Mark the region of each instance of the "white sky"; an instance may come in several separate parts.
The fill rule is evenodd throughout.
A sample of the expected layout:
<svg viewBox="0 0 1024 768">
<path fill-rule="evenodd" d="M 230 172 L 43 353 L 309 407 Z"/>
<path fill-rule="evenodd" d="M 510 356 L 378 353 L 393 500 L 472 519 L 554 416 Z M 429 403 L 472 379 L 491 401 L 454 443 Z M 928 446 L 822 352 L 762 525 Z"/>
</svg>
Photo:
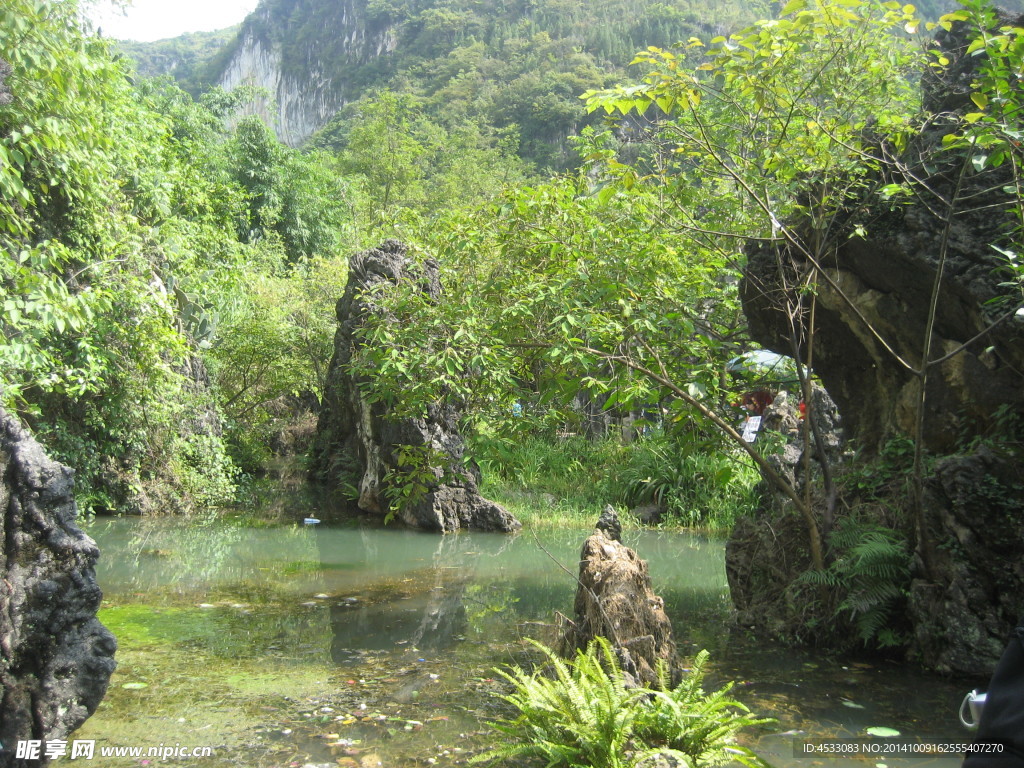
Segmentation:
<svg viewBox="0 0 1024 768">
<path fill-rule="evenodd" d="M 217 30 L 239 23 L 257 4 L 258 0 L 134 0 L 122 10 L 109 0 L 96 0 L 94 7 L 89 12 L 89 16 L 97 26 L 101 27 L 104 36 L 110 38 L 149 41 L 174 37 L 189 32 Z"/>
</svg>

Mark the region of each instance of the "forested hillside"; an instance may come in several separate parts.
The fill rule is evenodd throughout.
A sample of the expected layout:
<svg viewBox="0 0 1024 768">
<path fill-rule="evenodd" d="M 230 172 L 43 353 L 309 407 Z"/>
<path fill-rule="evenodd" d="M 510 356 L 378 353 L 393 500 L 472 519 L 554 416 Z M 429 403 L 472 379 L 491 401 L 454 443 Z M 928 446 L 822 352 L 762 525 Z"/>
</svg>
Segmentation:
<svg viewBox="0 0 1024 768">
<path fill-rule="evenodd" d="M 139 76 L 149 78 L 164 75 L 171 75 L 181 88 L 197 98 L 210 86 L 211 73 L 222 60 L 225 49 L 237 36 L 238 26 L 216 31 L 191 33 L 153 42 L 118 41 L 117 47 L 134 62 L 135 69 Z"/>
<path fill-rule="evenodd" d="M 448 130 L 468 121 L 483 135 L 514 140 L 518 155 L 544 169 L 562 169 L 576 161 L 565 139 L 596 120 L 586 117 L 576 96 L 581 92 L 620 81 L 635 52 L 650 46 L 666 47 L 696 37 L 708 39 L 773 12 L 771 2 L 722 0 L 701 5 L 681 0 L 521 0 L 513 1 L 425 0 L 267 0 L 237 29 L 145 44 L 121 43 L 122 49 L 137 62 L 142 75 L 170 74 L 195 97 L 212 86 L 253 82 L 268 91 L 255 99 L 255 108 L 287 142 L 342 149 L 364 105 L 385 89 L 402 95 L 428 119 Z M 951 9 L 954 3 L 926 1 L 917 10 L 927 20 Z"/>
<path fill-rule="evenodd" d="M 544 168 L 561 168 L 573 162 L 565 139 L 588 122 L 578 97 L 586 89 L 606 86 L 621 78 L 635 51 L 650 45 L 667 46 L 695 35 L 712 37 L 768 11 L 747 1 L 692 4 L 684 0 L 602 0 L 488 1 L 364 0 L 268 0 L 248 17 L 232 40 L 213 56 L 209 38 L 200 37 L 124 47 L 149 74 L 159 58 L 179 66 L 165 68 L 196 96 L 204 84 L 222 84 L 234 60 L 258 54 L 252 70 L 279 104 L 263 108 L 271 124 L 289 121 L 280 108 L 291 99 L 308 100 L 307 112 L 315 112 L 314 103 L 327 102 L 340 112 L 313 140 L 314 145 L 341 149 L 364 106 L 384 88 L 399 94 L 434 122 L 449 131 L 469 121 L 483 134 L 514 137 L 520 155 Z M 279 73 L 264 81 L 268 66 Z"/>
</svg>

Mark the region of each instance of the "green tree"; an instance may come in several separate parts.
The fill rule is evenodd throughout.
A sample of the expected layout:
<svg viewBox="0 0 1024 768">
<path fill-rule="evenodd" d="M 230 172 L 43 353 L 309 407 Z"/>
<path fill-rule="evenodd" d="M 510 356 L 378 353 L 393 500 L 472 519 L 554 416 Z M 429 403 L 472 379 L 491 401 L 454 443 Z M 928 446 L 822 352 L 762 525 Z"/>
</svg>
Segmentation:
<svg viewBox="0 0 1024 768">
<path fill-rule="evenodd" d="M 916 23 L 909 8 L 862 3 L 794 0 L 776 20 L 761 22 L 729 38 L 690 42 L 692 62 L 680 52 L 651 49 L 637 57 L 647 71 L 639 83 L 584 95 L 593 112 L 658 114 L 633 162 L 608 134 L 586 134 L 579 147 L 586 166 L 579 176 L 511 194 L 489 221 L 464 225 L 451 243 L 435 232 L 429 245 L 449 255 L 448 286 L 469 299 L 458 308 L 471 318 L 455 317 L 403 293 L 396 301 L 409 318 L 404 326 L 373 329 L 364 356 L 386 390 L 420 404 L 442 392 L 463 397 L 517 397 L 525 384 L 553 396 L 587 388 L 606 397 L 605 408 L 660 404 L 669 409 L 669 419 L 694 423 L 698 430 L 721 436 L 749 457 L 784 492 L 806 521 L 815 568 L 824 567 L 828 520 L 820 520 L 809 501 L 738 434 L 726 409 L 725 361 L 745 342 L 735 291 L 745 243 L 754 239 L 779 249 L 788 244 L 817 264 L 842 235 L 834 217 L 843 205 L 879 190 L 871 180 L 890 152 L 904 146 L 916 105 L 909 78 L 922 61 L 903 31 Z M 793 356 L 809 364 L 800 320 L 810 311 L 816 282 L 829 277 L 820 268 L 798 276 L 793 307 Z M 785 223 L 798 213 L 817 222 L 809 239 Z M 375 349 L 402 348 L 402 358 L 381 359 Z M 537 370 L 549 381 L 537 386 Z"/>
<path fill-rule="evenodd" d="M 0 262 L 4 312 L 0 327 L 0 390 L 4 405 L 17 411 L 59 458 L 76 468 L 82 506 L 135 510 L 158 507 L 172 509 L 223 502 L 233 490 L 232 470 L 213 427 L 203 414 L 215 415 L 209 398 L 194 378 L 197 348 L 172 285 L 195 269 L 198 253 L 231 256 L 229 223 L 242 197 L 217 169 L 198 137 L 208 135 L 211 122 L 168 84 L 134 90 L 124 61 L 115 59 L 107 42 L 83 34 L 76 3 L 12 0 L 4 5 L 4 23 L 0 28 L 0 58 L 9 64 L 9 97 L 0 108 Z"/>
<path fill-rule="evenodd" d="M 423 118 L 420 107 L 411 95 L 384 91 L 362 106 L 360 118 L 355 121 L 348 137 L 347 147 L 343 157 L 343 166 L 347 172 L 363 176 L 366 180 L 374 217 L 383 216 L 398 204 L 416 204 L 423 194 L 421 185 L 428 172 L 425 162 L 431 146 L 437 142 L 440 133 L 438 127 Z"/>
</svg>

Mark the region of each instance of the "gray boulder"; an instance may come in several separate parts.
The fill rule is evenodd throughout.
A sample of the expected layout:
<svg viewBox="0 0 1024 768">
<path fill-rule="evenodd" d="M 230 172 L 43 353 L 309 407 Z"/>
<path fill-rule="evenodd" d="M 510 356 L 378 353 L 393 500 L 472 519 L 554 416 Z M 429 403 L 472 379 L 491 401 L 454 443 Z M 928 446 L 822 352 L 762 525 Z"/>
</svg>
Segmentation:
<svg viewBox="0 0 1024 768">
<path fill-rule="evenodd" d="M 40 446 L 15 418 L 0 409 L 0 537 L 6 542 L 0 553 L 0 698 L 0 768 L 46 765 L 49 761 L 15 759 L 17 741 L 64 739 L 93 713 L 103 697 L 115 665 L 116 640 L 96 617 L 102 596 L 93 572 L 99 553 L 96 543 L 75 525 L 76 507 L 73 497 L 73 471 L 47 457 Z"/>
<path fill-rule="evenodd" d="M 448 533 L 460 529 L 510 532 L 522 525 L 501 506 L 480 496 L 476 480 L 463 461 L 464 443 L 457 426 L 460 415 L 458 405 L 450 401 L 432 403 L 420 417 L 396 416 L 382 402 L 370 402 L 363 392 L 368 383 L 350 371 L 353 352 L 361 342 L 360 331 L 369 319 L 387 311 L 374 299 L 379 291 L 402 281 L 414 281 L 431 300 L 443 301 L 438 265 L 430 259 L 419 269 L 408 259 L 406 245 L 394 239 L 384 241 L 380 247 L 352 255 L 345 293 L 337 305 L 338 328 L 319 419 L 314 450 L 313 475 L 335 486 L 348 481 L 357 487 L 359 509 L 382 516 L 394 511 L 402 521 L 417 528 Z M 427 448 L 436 461 L 429 469 L 434 480 L 420 497 L 396 510 L 390 510 L 386 492 L 387 484 L 398 472 L 401 450 L 405 447 Z"/>
<path fill-rule="evenodd" d="M 935 549 L 934 579 L 923 579 L 920 568 L 910 587 L 908 614 L 913 631 L 909 652 L 937 671 L 989 675 L 1002 654 L 1010 628 L 1016 624 L 1021 612 L 1020 596 L 1024 590 L 1024 564 L 1020 556 L 1020 545 L 1024 538 L 1024 486 L 1020 478 L 1020 465 L 1017 459 L 983 445 L 971 453 L 940 459 L 925 486 L 926 525 L 944 545 Z"/>
</svg>

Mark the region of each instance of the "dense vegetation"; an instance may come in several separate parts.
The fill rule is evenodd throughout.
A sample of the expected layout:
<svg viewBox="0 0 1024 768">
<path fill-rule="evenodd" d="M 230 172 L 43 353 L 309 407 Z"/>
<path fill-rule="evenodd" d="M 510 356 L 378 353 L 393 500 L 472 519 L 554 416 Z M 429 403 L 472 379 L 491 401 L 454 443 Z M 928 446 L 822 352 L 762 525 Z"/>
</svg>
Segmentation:
<svg viewBox="0 0 1024 768">
<path fill-rule="evenodd" d="M 151 42 L 118 41 L 117 47 L 134 62 L 138 75 L 147 78 L 170 74 L 185 91 L 198 98 L 215 83 L 215 74 L 218 64 L 222 62 L 223 52 L 238 34 L 238 26 L 216 31 L 188 33 L 177 37 Z"/>
<path fill-rule="evenodd" d="M 265 417 L 258 410 L 292 391 L 316 387 L 316 370 L 322 367 L 332 301 L 344 272 L 328 266 L 355 231 L 351 210 L 359 194 L 331 168 L 333 159 L 283 150 L 261 124 L 242 120 L 233 131 L 224 126 L 238 97 L 213 92 L 199 104 L 168 81 L 144 82 L 133 88 L 125 60 L 115 58 L 107 42 L 81 34 L 76 4 L 8 2 L 0 38 L 0 58 L 9 64 L 0 116 L 3 233 L 0 237 L 0 278 L 3 282 L 2 396 L 5 407 L 16 409 L 59 458 L 76 468 L 82 509 L 169 511 L 221 504 L 233 498 L 239 474 L 238 450 Z"/>
<path fill-rule="evenodd" d="M 861 224 L 830 218 L 836 210 L 883 199 L 895 205 L 914 192 L 912 181 L 876 183 L 923 119 L 913 83 L 923 67 L 945 65 L 922 44 L 913 7 L 846 0 L 792 1 L 772 20 L 706 41 L 708 29 L 684 3 L 637 6 L 628 2 L 369 3 L 373 23 L 395 25 L 402 55 L 363 63 L 365 84 L 391 84 L 349 109 L 306 151 L 284 148 L 260 119 L 237 114 L 248 93 L 211 90 L 196 99 L 168 79 L 138 80 L 108 43 L 81 31 L 75 2 L 5 0 L 0 73 L 0 282 L 3 286 L 2 403 L 22 416 L 56 456 L 76 468 L 83 510 L 173 511 L 223 505 L 267 462 L 285 419 L 301 417 L 304 394 L 320 395 L 348 253 L 395 234 L 411 244 L 418 258 L 439 257 L 450 302 L 430 303 L 401 287 L 385 298 L 400 321 L 369 327 L 355 365 L 375 382 L 371 396 L 414 414 L 442 396 L 463 401 L 476 462 L 508 484 L 577 476 L 581 502 L 661 503 L 688 525 L 727 524 L 749 499 L 755 466 L 787 496 L 806 522 L 815 582 L 870 590 L 873 600 L 840 604 L 865 620 L 865 639 L 876 638 L 893 585 L 906 573 L 906 550 L 871 526 L 832 525 L 764 459 L 768 446 L 742 441 L 731 402 L 752 383 L 728 377 L 728 362 L 750 346 L 736 291 L 746 242 L 790 243 L 815 258 Z M 977 166 L 1019 166 L 1018 94 L 1004 85 L 1022 60 L 1019 30 L 976 39 L 992 58 L 974 95 L 978 111 L 946 141 L 946 151 L 975 152 Z M 866 541 L 881 558 L 858 571 L 829 550 L 830 544 L 855 554 Z M 1018 302 L 1021 274 L 1012 244 L 1004 244 L 1010 270 L 1005 299 Z M 614 87 L 613 78 L 634 48 L 642 48 L 634 83 Z M 980 27 L 993 25 L 987 7 L 974 3 L 956 17 Z M 299 14 L 298 1 L 268 3 L 270 18 Z M 789 226 L 794 217 L 818 221 L 811 241 Z M 526 162 L 570 169 L 545 178 Z M 570 160 L 557 142 L 576 128 Z M 808 339 L 794 338 L 794 357 L 805 357 Z M 617 431 L 635 441 L 591 442 Z M 298 35 L 285 61 L 297 67 Z M 725 8 L 716 24 L 747 12 Z M 601 115 L 621 116 L 615 128 L 603 126 Z M 800 285 L 812 297 L 820 275 Z M 533 489 L 571 497 L 571 488 Z M 644 46 L 689 40 L 673 49 Z M 792 387 L 809 393 L 807 376 Z M 911 467 L 920 476 L 920 447 Z"/>
</svg>

